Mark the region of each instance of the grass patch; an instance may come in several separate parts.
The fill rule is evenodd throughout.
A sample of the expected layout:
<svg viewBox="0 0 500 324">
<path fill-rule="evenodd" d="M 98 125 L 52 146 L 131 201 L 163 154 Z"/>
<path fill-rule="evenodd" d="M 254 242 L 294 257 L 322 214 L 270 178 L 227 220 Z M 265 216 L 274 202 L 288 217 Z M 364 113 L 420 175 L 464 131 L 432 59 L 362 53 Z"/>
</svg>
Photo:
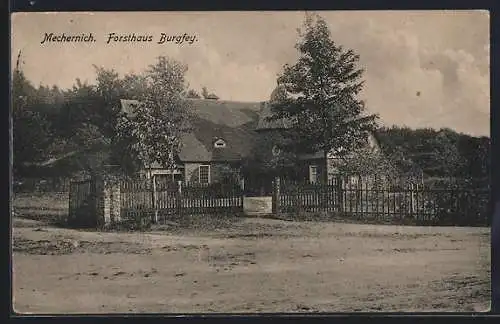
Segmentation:
<svg viewBox="0 0 500 324">
<path fill-rule="evenodd" d="M 67 213 L 69 206 L 69 195 L 66 193 L 24 193 L 20 194 L 16 194 L 13 196 L 12 203 L 14 209 L 28 209 L 45 210 L 63 212 Z"/>
<path fill-rule="evenodd" d="M 61 193 L 24 193 L 20 194 L 16 194 L 13 198 L 12 203 L 13 216 L 19 218 L 33 220 L 43 224 L 61 227 L 67 227 L 68 208 L 69 198 L 67 194 Z"/>
</svg>

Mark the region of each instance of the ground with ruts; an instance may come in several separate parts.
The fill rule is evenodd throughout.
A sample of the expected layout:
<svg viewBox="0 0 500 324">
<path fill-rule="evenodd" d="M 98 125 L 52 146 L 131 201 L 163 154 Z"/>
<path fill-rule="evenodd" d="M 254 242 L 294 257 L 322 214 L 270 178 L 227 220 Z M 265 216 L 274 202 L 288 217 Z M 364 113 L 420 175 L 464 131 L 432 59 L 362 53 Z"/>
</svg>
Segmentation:
<svg viewBox="0 0 500 324">
<path fill-rule="evenodd" d="M 191 220 L 189 225 L 177 223 L 154 228 L 147 232 L 110 232 L 68 229 L 53 224 L 53 219 L 64 215 L 65 202 L 39 203 L 45 199 L 38 197 L 14 198 L 15 214 L 13 218 L 13 295 L 15 311 L 25 313 L 193 312 L 309 312 L 392 311 L 488 311 L 490 298 L 490 228 L 423 227 L 355 224 L 313 221 L 297 222 L 256 218 L 244 218 L 217 220 L 202 218 Z"/>
</svg>

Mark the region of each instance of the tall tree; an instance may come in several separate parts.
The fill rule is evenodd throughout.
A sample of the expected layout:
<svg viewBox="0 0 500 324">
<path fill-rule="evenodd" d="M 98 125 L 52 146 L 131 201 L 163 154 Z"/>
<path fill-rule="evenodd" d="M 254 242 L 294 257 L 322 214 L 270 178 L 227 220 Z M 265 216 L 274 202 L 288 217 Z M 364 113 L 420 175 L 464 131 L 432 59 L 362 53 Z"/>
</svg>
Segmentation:
<svg viewBox="0 0 500 324">
<path fill-rule="evenodd" d="M 88 147 L 97 141 L 101 141 L 103 137 L 101 130 L 101 125 L 104 99 L 99 96 L 94 85 L 90 85 L 77 78 L 72 88 L 64 93 L 66 98 L 60 114 L 58 131 L 61 137 L 68 139 L 73 143 L 79 147 Z"/>
<path fill-rule="evenodd" d="M 150 167 L 155 163 L 159 163 L 163 168 L 174 169 L 176 165 L 176 160 L 181 148 L 181 138 L 184 133 L 190 130 L 190 116 L 188 103 L 182 96 L 185 90 L 185 81 L 184 77 L 187 70 L 187 66 L 165 57 L 159 57 L 155 65 L 150 65 L 144 76 L 145 84 L 145 89 L 133 118 L 123 118 L 118 125 L 118 134 L 116 142 L 128 155 L 135 158 L 132 163 L 128 163 L 129 171 L 136 171 L 140 166 Z"/>
<path fill-rule="evenodd" d="M 109 142 L 116 134 L 117 123 L 121 110 L 121 106 L 120 99 L 139 99 L 144 91 L 145 86 L 144 81 L 142 76 L 130 74 L 121 79 L 117 72 L 112 69 L 107 69 L 100 67 L 94 66 L 96 73 L 96 85 L 90 85 L 83 83 L 78 79 L 72 89 L 66 93 L 66 101 L 60 116 L 60 125 L 66 138 L 70 138 L 74 141 L 78 141 L 79 145 L 92 145 L 98 142 Z"/>
<path fill-rule="evenodd" d="M 328 153 L 333 151 L 338 155 L 342 155 L 362 147 L 366 144 L 368 132 L 375 130 L 377 116 L 366 114 L 364 102 L 357 97 L 363 87 L 363 70 L 357 67 L 359 56 L 352 50 L 347 50 L 333 41 L 327 24 L 320 16 L 307 14 L 303 28 L 299 33 L 300 38 L 295 47 L 299 52 L 299 60 L 293 65 L 285 65 L 283 73 L 278 77 L 278 84 L 283 87 L 286 96 L 273 106 L 273 115 L 270 119 L 287 119 L 296 138 L 295 150 L 308 152 L 315 151 L 323 151 L 326 159 Z"/>
<path fill-rule="evenodd" d="M 390 128 L 380 128 L 376 133 L 385 155 L 400 169 L 405 170 L 405 163 L 416 164 L 427 176 L 436 177 L 479 178 L 487 178 L 489 173 L 489 137 L 474 137 L 448 129 L 437 130 L 429 128 L 411 129 L 407 127 L 394 126 Z"/>
<path fill-rule="evenodd" d="M 12 116 L 13 164 L 14 174 L 19 175 L 24 163 L 36 162 L 42 160 L 46 155 L 46 151 L 50 144 L 50 124 L 40 114 L 32 109 L 37 103 L 36 96 L 36 90 L 26 78 L 18 65 L 13 74 L 11 96 L 12 94 Z"/>
<path fill-rule="evenodd" d="M 145 76 L 141 74 L 128 74 L 124 76 L 122 81 L 123 93 L 124 98 L 129 99 L 139 100 L 142 96 L 146 90 L 146 83 Z"/>
<path fill-rule="evenodd" d="M 113 138 L 116 134 L 117 121 L 121 112 L 121 99 L 135 99 L 139 98 L 143 91 L 144 87 L 142 77 L 131 74 L 127 75 L 121 80 L 118 74 L 115 70 L 95 66 L 97 77 L 97 83 L 95 89 L 99 103 L 98 110 L 94 115 L 95 119 L 95 123 L 98 127 L 103 135 L 108 139 Z"/>
</svg>

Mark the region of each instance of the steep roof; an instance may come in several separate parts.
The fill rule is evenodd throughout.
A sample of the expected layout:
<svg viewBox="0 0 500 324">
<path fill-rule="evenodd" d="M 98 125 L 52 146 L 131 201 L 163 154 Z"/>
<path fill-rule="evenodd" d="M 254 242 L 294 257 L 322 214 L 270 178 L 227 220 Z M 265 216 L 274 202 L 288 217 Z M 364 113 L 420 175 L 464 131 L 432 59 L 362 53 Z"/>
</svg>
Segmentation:
<svg viewBox="0 0 500 324">
<path fill-rule="evenodd" d="M 261 107 L 261 102 L 243 102 L 208 99 L 186 99 L 189 103 L 194 114 L 198 117 L 212 122 L 216 124 L 232 127 L 238 127 L 247 123 L 257 121 Z"/>
<path fill-rule="evenodd" d="M 268 102 L 266 102 L 262 104 L 262 108 L 260 112 L 260 116 L 256 130 L 277 129 L 282 129 L 287 128 L 291 126 L 289 121 L 283 118 L 282 119 L 272 120 L 267 119 L 272 116 L 271 104 Z"/>
<path fill-rule="evenodd" d="M 255 130 L 258 120 L 261 103 L 257 102 L 244 102 L 228 101 L 209 99 L 186 99 L 194 116 L 192 121 L 193 127 L 193 131 L 183 136 L 181 151 L 179 155 L 180 160 L 186 162 L 231 161 L 238 161 L 249 154 L 252 147 L 255 134 Z M 134 100 L 121 100 L 122 110 L 128 115 L 133 117 L 138 106 L 138 102 Z M 218 139 L 223 139 L 226 144 L 225 148 L 216 148 L 213 143 Z M 153 167 L 160 167 L 158 164 Z"/>
<path fill-rule="evenodd" d="M 272 115 L 271 104 L 267 102 L 243 102 L 206 99 L 186 99 L 194 117 L 192 121 L 193 131 L 182 138 L 182 146 L 179 158 L 182 162 L 238 161 L 250 154 L 258 131 L 268 129 L 281 129 L 290 127 L 290 123 L 284 119 L 270 121 L 266 118 Z M 134 116 L 139 103 L 135 100 L 121 100 L 122 109 L 128 116 Z M 316 159 L 324 157 L 324 153 L 320 151 L 302 156 L 302 159 Z M 219 139 L 223 139 L 226 144 L 225 148 L 216 148 L 213 143 Z M 378 140 L 370 135 L 370 141 L 373 145 L 378 146 Z M 156 164 L 152 166 L 160 169 L 160 165 Z"/>
</svg>

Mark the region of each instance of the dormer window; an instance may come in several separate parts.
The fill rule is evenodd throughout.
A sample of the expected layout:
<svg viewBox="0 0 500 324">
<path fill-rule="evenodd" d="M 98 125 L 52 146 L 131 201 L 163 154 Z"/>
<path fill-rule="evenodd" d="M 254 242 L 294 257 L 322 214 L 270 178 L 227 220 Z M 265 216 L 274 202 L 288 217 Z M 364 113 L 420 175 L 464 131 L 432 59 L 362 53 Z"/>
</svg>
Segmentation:
<svg viewBox="0 0 500 324">
<path fill-rule="evenodd" d="M 214 147 L 217 148 L 222 148 L 226 147 L 226 142 L 222 139 L 217 139 L 214 143 Z"/>
</svg>

